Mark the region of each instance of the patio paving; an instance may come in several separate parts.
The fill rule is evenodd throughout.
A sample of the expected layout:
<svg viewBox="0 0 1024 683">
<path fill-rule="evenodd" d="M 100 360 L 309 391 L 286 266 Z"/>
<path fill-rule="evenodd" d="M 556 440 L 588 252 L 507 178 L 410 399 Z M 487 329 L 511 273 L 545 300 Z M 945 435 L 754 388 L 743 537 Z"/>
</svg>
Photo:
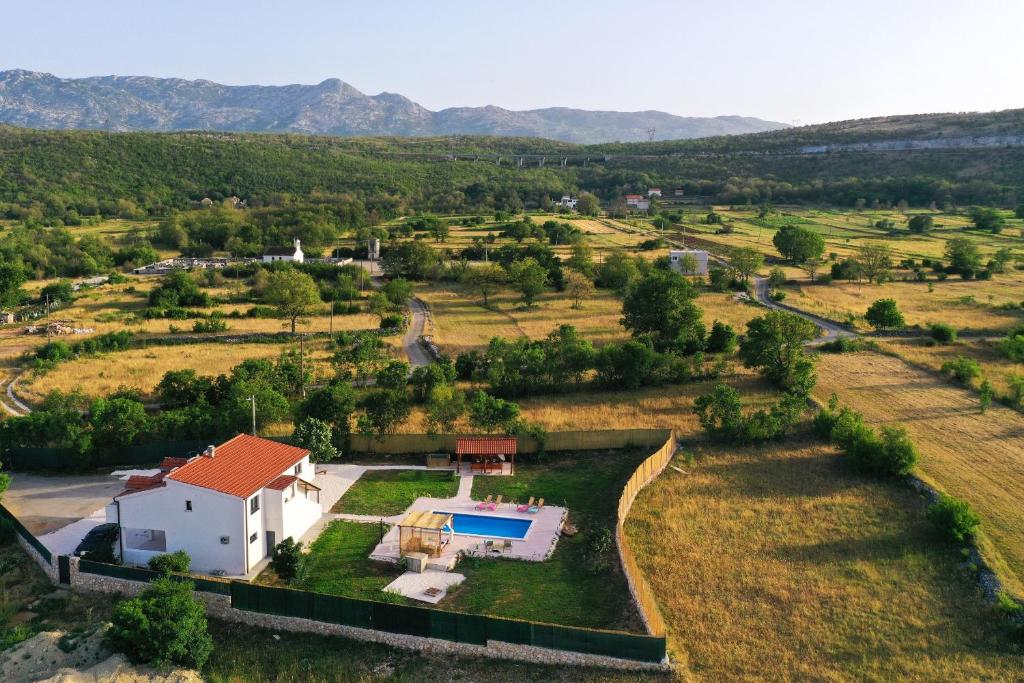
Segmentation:
<svg viewBox="0 0 1024 683">
<path fill-rule="evenodd" d="M 426 569 L 423 573 L 406 572 L 385 587 L 384 591 L 396 592 L 408 598 L 432 604 L 436 604 L 446 597 L 448 589 L 462 583 L 466 577 L 461 574 L 430 569 Z M 424 592 L 431 588 L 436 588 L 441 590 L 435 595 L 429 595 Z"/>
<path fill-rule="evenodd" d="M 546 506 L 537 513 L 517 512 L 514 504 L 504 502 L 495 512 L 476 510 L 477 501 L 453 498 L 440 499 L 423 497 L 416 500 L 402 515 L 396 516 L 396 522 L 409 513 L 423 511 L 438 511 L 520 519 L 528 519 L 533 522 L 524 540 L 511 540 L 511 547 L 503 552 L 488 551 L 485 546 L 486 536 L 471 536 L 455 534 L 442 551 L 440 557 L 430 559 L 430 565 L 453 566 L 459 554 L 487 557 L 500 557 L 530 561 L 542 561 L 548 559 L 554 550 L 566 515 L 565 507 Z M 370 558 L 390 562 L 397 562 L 399 558 L 399 527 L 393 526 L 371 553 Z"/>
</svg>

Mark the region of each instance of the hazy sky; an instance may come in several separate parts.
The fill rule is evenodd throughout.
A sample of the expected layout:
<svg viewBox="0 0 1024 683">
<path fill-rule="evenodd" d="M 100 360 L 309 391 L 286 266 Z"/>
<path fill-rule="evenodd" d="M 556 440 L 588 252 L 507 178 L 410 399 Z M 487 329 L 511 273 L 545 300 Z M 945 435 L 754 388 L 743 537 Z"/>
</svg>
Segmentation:
<svg viewBox="0 0 1024 683">
<path fill-rule="evenodd" d="M 1024 52 L 1017 35 L 1024 22 L 1024 0 L 790 0 L 674 2 L 423 0 L 404 2 L 302 1 L 225 1 L 17 0 L 4 3 L 0 50 L 0 67 L 46 71 L 65 77 L 118 74 L 203 78 L 230 84 L 314 83 L 335 76 L 370 94 L 386 91 L 401 93 L 431 109 L 492 104 L 512 109 L 552 106 L 624 110 L 658 109 L 681 115 L 739 114 L 806 123 L 897 113 L 987 110 L 1024 107 Z"/>
</svg>

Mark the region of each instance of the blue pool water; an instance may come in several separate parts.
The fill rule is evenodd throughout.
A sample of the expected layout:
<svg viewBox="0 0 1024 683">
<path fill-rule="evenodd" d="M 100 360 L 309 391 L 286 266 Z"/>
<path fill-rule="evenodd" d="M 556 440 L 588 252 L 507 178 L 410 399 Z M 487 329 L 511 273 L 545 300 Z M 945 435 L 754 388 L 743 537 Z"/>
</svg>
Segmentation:
<svg viewBox="0 0 1024 683">
<path fill-rule="evenodd" d="M 525 538 L 533 520 L 459 513 L 453 513 L 454 534 L 460 535 L 481 536 L 483 537 L 520 540 Z M 445 511 L 440 514 L 449 514 Z"/>
</svg>

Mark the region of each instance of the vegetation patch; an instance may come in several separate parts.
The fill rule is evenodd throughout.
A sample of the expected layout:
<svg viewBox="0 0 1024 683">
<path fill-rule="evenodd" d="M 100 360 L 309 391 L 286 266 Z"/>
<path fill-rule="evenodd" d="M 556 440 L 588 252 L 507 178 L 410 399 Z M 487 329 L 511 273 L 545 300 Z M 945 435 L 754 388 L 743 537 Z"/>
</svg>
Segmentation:
<svg viewBox="0 0 1024 683">
<path fill-rule="evenodd" d="M 331 513 L 390 516 L 402 513 L 419 497 L 445 498 L 453 497 L 458 489 L 458 479 L 452 471 L 399 470 L 368 470 L 353 484 L 331 509 Z"/>
</svg>

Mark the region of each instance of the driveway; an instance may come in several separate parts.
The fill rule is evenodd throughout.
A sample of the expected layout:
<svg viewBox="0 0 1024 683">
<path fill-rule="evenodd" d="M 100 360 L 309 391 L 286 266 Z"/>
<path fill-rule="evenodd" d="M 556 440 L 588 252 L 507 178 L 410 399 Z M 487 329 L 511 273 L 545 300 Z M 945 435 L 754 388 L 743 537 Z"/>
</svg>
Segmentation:
<svg viewBox="0 0 1024 683">
<path fill-rule="evenodd" d="M 70 554 L 88 531 L 99 524 L 105 522 L 104 509 L 114 496 L 124 490 L 124 481 L 112 475 L 48 476 L 14 473 L 10 487 L 3 497 L 3 504 L 31 532 L 49 549 L 56 554 Z"/>
</svg>

